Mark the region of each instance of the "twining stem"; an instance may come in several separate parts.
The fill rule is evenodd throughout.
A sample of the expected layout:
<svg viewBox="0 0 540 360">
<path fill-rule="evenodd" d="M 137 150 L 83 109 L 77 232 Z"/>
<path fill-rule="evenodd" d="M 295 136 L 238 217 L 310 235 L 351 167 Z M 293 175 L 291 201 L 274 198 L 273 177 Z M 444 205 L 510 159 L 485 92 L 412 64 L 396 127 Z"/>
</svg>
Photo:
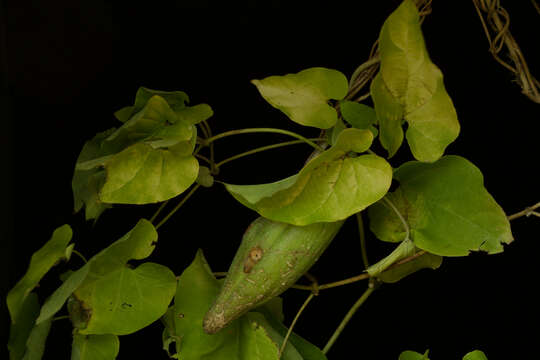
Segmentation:
<svg viewBox="0 0 540 360">
<path fill-rule="evenodd" d="M 535 204 L 529 207 L 528 207 L 521 211 L 511 215 L 507 217 L 509 221 L 510 220 L 513 220 L 520 217 L 524 216 L 528 216 L 532 215 L 540 217 L 540 213 L 534 211 L 535 209 L 540 208 L 540 202 L 539 202 Z"/>
<path fill-rule="evenodd" d="M 87 263 L 88 261 L 80 252 L 74 249 L 72 249 L 72 253 L 76 254 L 81 260 L 83 260 L 84 263 Z"/>
<path fill-rule="evenodd" d="M 368 288 L 356 302 L 347 313 L 331 337 L 325 346 L 322 351 L 325 355 L 329 351 L 345 327 L 352 317 L 356 312 L 363 304 L 376 288 L 373 286 L 369 286 Z"/>
<path fill-rule="evenodd" d="M 203 140 L 203 145 L 208 145 L 216 140 L 230 136 L 235 135 L 251 133 L 277 133 L 287 135 L 298 139 L 303 141 L 318 150 L 323 150 L 321 146 L 320 146 L 308 139 L 303 136 L 288 130 L 273 128 L 246 128 L 244 129 L 240 129 L 232 130 L 224 132 Z"/>
<path fill-rule="evenodd" d="M 196 184 L 191 190 L 178 204 L 172 211 L 168 214 L 155 226 L 156 230 L 160 228 L 180 207 L 191 197 L 200 186 L 200 184 Z"/>
<path fill-rule="evenodd" d="M 202 155 L 198 154 L 194 154 L 195 157 L 206 162 L 211 168 L 212 165 L 212 161 L 206 157 Z"/>
<path fill-rule="evenodd" d="M 210 162 L 211 169 L 210 169 L 212 174 L 216 174 L 217 172 L 217 168 L 215 164 L 214 149 L 214 144 L 210 143 Z M 212 131 L 207 121 L 206 120 L 202 122 L 204 128 L 205 126 L 207 131 L 208 135 L 209 136 L 206 136 L 207 139 L 212 137 Z"/>
<path fill-rule="evenodd" d="M 361 274 L 353 277 L 338 281 L 321 285 L 318 286 L 318 290 L 322 290 L 340 286 L 360 281 L 366 279 L 370 278 L 370 275 L 367 273 L 363 273 Z M 312 291 L 313 289 L 314 288 L 310 285 L 304 285 L 296 284 L 291 286 L 291 288 Z"/>
<path fill-rule="evenodd" d="M 160 206 L 152 216 L 149 221 L 152 223 L 154 223 L 154 222 L 157 217 L 165 207 L 168 203 L 168 199 L 167 201 L 163 202 L 162 203 Z"/>
<path fill-rule="evenodd" d="M 359 236 L 361 248 L 361 253 L 364 266 L 365 270 L 369 267 L 369 263 L 367 255 L 366 242 L 365 232 L 364 229 L 364 225 L 361 212 L 357 212 L 359 213 L 356 213 L 356 217 L 358 225 L 359 232 Z"/>
<path fill-rule="evenodd" d="M 253 149 L 233 156 L 219 162 L 215 165 L 218 168 L 223 165 L 234 160 L 247 156 L 260 152 L 286 146 L 304 143 L 306 142 L 303 140 L 293 140 L 290 141 L 269 145 Z M 310 141 L 322 141 L 326 139 L 320 138 L 311 138 Z"/>
<path fill-rule="evenodd" d="M 284 339 L 279 351 L 278 359 L 280 359 L 284 350 L 291 333 L 295 325 L 301 314 L 316 294 L 312 292 L 305 301 L 298 311 L 289 328 Z"/>
</svg>

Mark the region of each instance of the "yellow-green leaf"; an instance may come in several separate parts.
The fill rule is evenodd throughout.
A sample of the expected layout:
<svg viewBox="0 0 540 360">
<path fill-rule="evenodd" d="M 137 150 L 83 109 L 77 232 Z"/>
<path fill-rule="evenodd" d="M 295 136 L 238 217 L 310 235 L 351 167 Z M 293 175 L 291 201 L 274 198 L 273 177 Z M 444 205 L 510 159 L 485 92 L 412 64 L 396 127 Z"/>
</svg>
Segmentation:
<svg viewBox="0 0 540 360">
<path fill-rule="evenodd" d="M 293 121 L 302 125 L 311 126 L 323 129 L 333 127 L 337 120 L 337 111 L 328 104 L 329 100 L 340 100 L 347 94 L 348 86 L 346 77 L 340 71 L 318 67 L 303 70 L 296 74 L 289 74 L 282 76 L 271 76 L 261 80 L 251 80 L 267 102 L 284 113 Z"/>
</svg>

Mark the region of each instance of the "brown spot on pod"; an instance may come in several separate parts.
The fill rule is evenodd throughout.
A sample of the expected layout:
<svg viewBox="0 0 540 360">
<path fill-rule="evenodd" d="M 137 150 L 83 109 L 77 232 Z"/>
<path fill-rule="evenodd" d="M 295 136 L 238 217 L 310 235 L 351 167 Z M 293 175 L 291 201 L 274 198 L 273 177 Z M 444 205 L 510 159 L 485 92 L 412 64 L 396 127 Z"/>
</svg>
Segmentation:
<svg viewBox="0 0 540 360">
<path fill-rule="evenodd" d="M 246 273 L 250 273 L 252 269 L 261 259 L 263 255 L 263 251 L 261 247 L 259 246 L 254 246 L 256 247 L 251 248 L 244 262 L 244 264 L 243 271 Z"/>
</svg>

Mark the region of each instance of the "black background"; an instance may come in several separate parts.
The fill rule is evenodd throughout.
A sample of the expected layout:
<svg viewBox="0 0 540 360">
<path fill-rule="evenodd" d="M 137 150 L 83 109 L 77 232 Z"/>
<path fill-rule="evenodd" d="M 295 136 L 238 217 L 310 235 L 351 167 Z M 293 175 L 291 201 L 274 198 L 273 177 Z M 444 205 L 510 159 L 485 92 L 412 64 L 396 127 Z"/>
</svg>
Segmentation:
<svg viewBox="0 0 540 360">
<path fill-rule="evenodd" d="M 68 2 L 9 1 L 2 6 L 0 49 L 3 97 L 1 105 L 2 199 L 2 298 L 24 273 L 31 253 L 41 247 L 56 227 L 66 223 L 73 225 L 75 246 L 89 257 L 130 229 L 140 217 L 150 217 L 157 205 L 133 207 L 119 206 L 105 212 L 95 226 L 83 220 L 83 214 L 73 214 L 70 183 L 74 164 L 82 145 L 97 132 L 119 125 L 111 113 L 132 103 L 138 86 L 187 92 L 193 104 L 208 102 L 216 113 L 210 121 L 214 133 L 242 127 L 282 127 L 316 137 L 318 131 L 297 126 L 263 100 L 249 80 L 298 71 L 313 66 L 333 67 L 348 75 L 365 60 L 385 18 L 400 2 L 394 0 L 351 4 L 334 2 L 293 7 L 286 1 L 244 1 L 216 6 L 205 1 L 147 2 L 143 5 L 115 5 L 100 1 Z M 403 349 L 430 350 L 433 359 L 458 359 L 473 348 L 484 349 L 490 360 L 527 357 L 536 355 L 539 295 L 535 291 L 538 283 L 539 221 L 533 218 L 522 218 L 512 222 L 515 241 L 501 254 L 446 259 L 439 271 L 422 271 L 395 285 L 383 285 L 359 311 L 329 354 L 329 359 L 396 359 Z M 462 128 L 460 138 L 448 147 L 447 153 L 463 155 L 483 170 L 486 187 L 509 215 L 538 201 L 538 127 L 540 107 L 522 95 L 511 75 L 494 61 L 471 1 L 436 1 L 423 27 L 430 56 L 445 74 L 445 83 L 457 110 Z M 219 186 L 199 192 L 160 230 L 160 243 L 149 260 L 165 264 L 178 274 L 191 262 L 197 248 L 202 248 L 214 271 L 225 271 L 236 250 L 244 229 L 257 215 L 237 203 Z M 347 310 L 365 288 L 365 282 L 322 292 L 307 309 L 296 327 L 297 332 L 322 348 Z M 301 145 L 248 158 L 224 166 L 217 179 L 233 183 L 258 183 L 278 180 L 297 171 L 311 150 Z M 349 221 L 312 271 L 322 283 L 358 274 L 362 268 L 354 221 Z M 512 17 L 511 30 L 523 49 L 533 73 L 540 74 L 540 57 L 533 52 L 538 46 L 540 17 L 529 2 L 503 2 Z M 167 358 L 161 347 L 161 326 L 158 322 L 136 334 L 121 337 L 120 358 Z M 281 141 L 281 136 L 248 135 L 217 141 L 216 148 L 218 159 L 264 144 Z M 70 351 L 70 323 L 66 320 L 54 322 L 44 359 L 68 359 Z M 58 285 L 58 273 L 81 265 L 75 257 L 70 264 L 56 268 L 38 288 L 42 299 Z M 292 289 L 284 295 L 287 325 L 308 293 Z M 389 252 L 392 247 L 369 238 L 368 248 L 372 261 Z M 396 167 L 411 156 L 405 145 L 391 162 Z M 7 339 L 9 319 L 2 302 L 2 339 Z"/>
</svg>

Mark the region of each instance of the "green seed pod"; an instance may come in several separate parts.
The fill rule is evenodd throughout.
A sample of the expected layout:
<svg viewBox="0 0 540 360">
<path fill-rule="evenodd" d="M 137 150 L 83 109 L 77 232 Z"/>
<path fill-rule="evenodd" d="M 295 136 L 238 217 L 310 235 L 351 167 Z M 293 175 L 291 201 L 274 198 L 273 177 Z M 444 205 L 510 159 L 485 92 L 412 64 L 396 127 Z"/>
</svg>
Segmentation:
<svg viewBox="0 0 540 360">
<path fill-rule="evenodd" d="M 240 246 L 229 269 L 228 274 L 217 298 L 204 318 L 203 327 L 206 333 L 212 334 L 217 332 L 233 320 L 239 317 L 251 309 L 260 305 L 283 292 L 292 285 L 314 264 L 330 243 L 342 226 L 344 221 L 325 223 L 316 223 L 304 226 L 298 226 L 269 220 L 260 216 L 249 226 L 244 235 Z"/>
</svg>

